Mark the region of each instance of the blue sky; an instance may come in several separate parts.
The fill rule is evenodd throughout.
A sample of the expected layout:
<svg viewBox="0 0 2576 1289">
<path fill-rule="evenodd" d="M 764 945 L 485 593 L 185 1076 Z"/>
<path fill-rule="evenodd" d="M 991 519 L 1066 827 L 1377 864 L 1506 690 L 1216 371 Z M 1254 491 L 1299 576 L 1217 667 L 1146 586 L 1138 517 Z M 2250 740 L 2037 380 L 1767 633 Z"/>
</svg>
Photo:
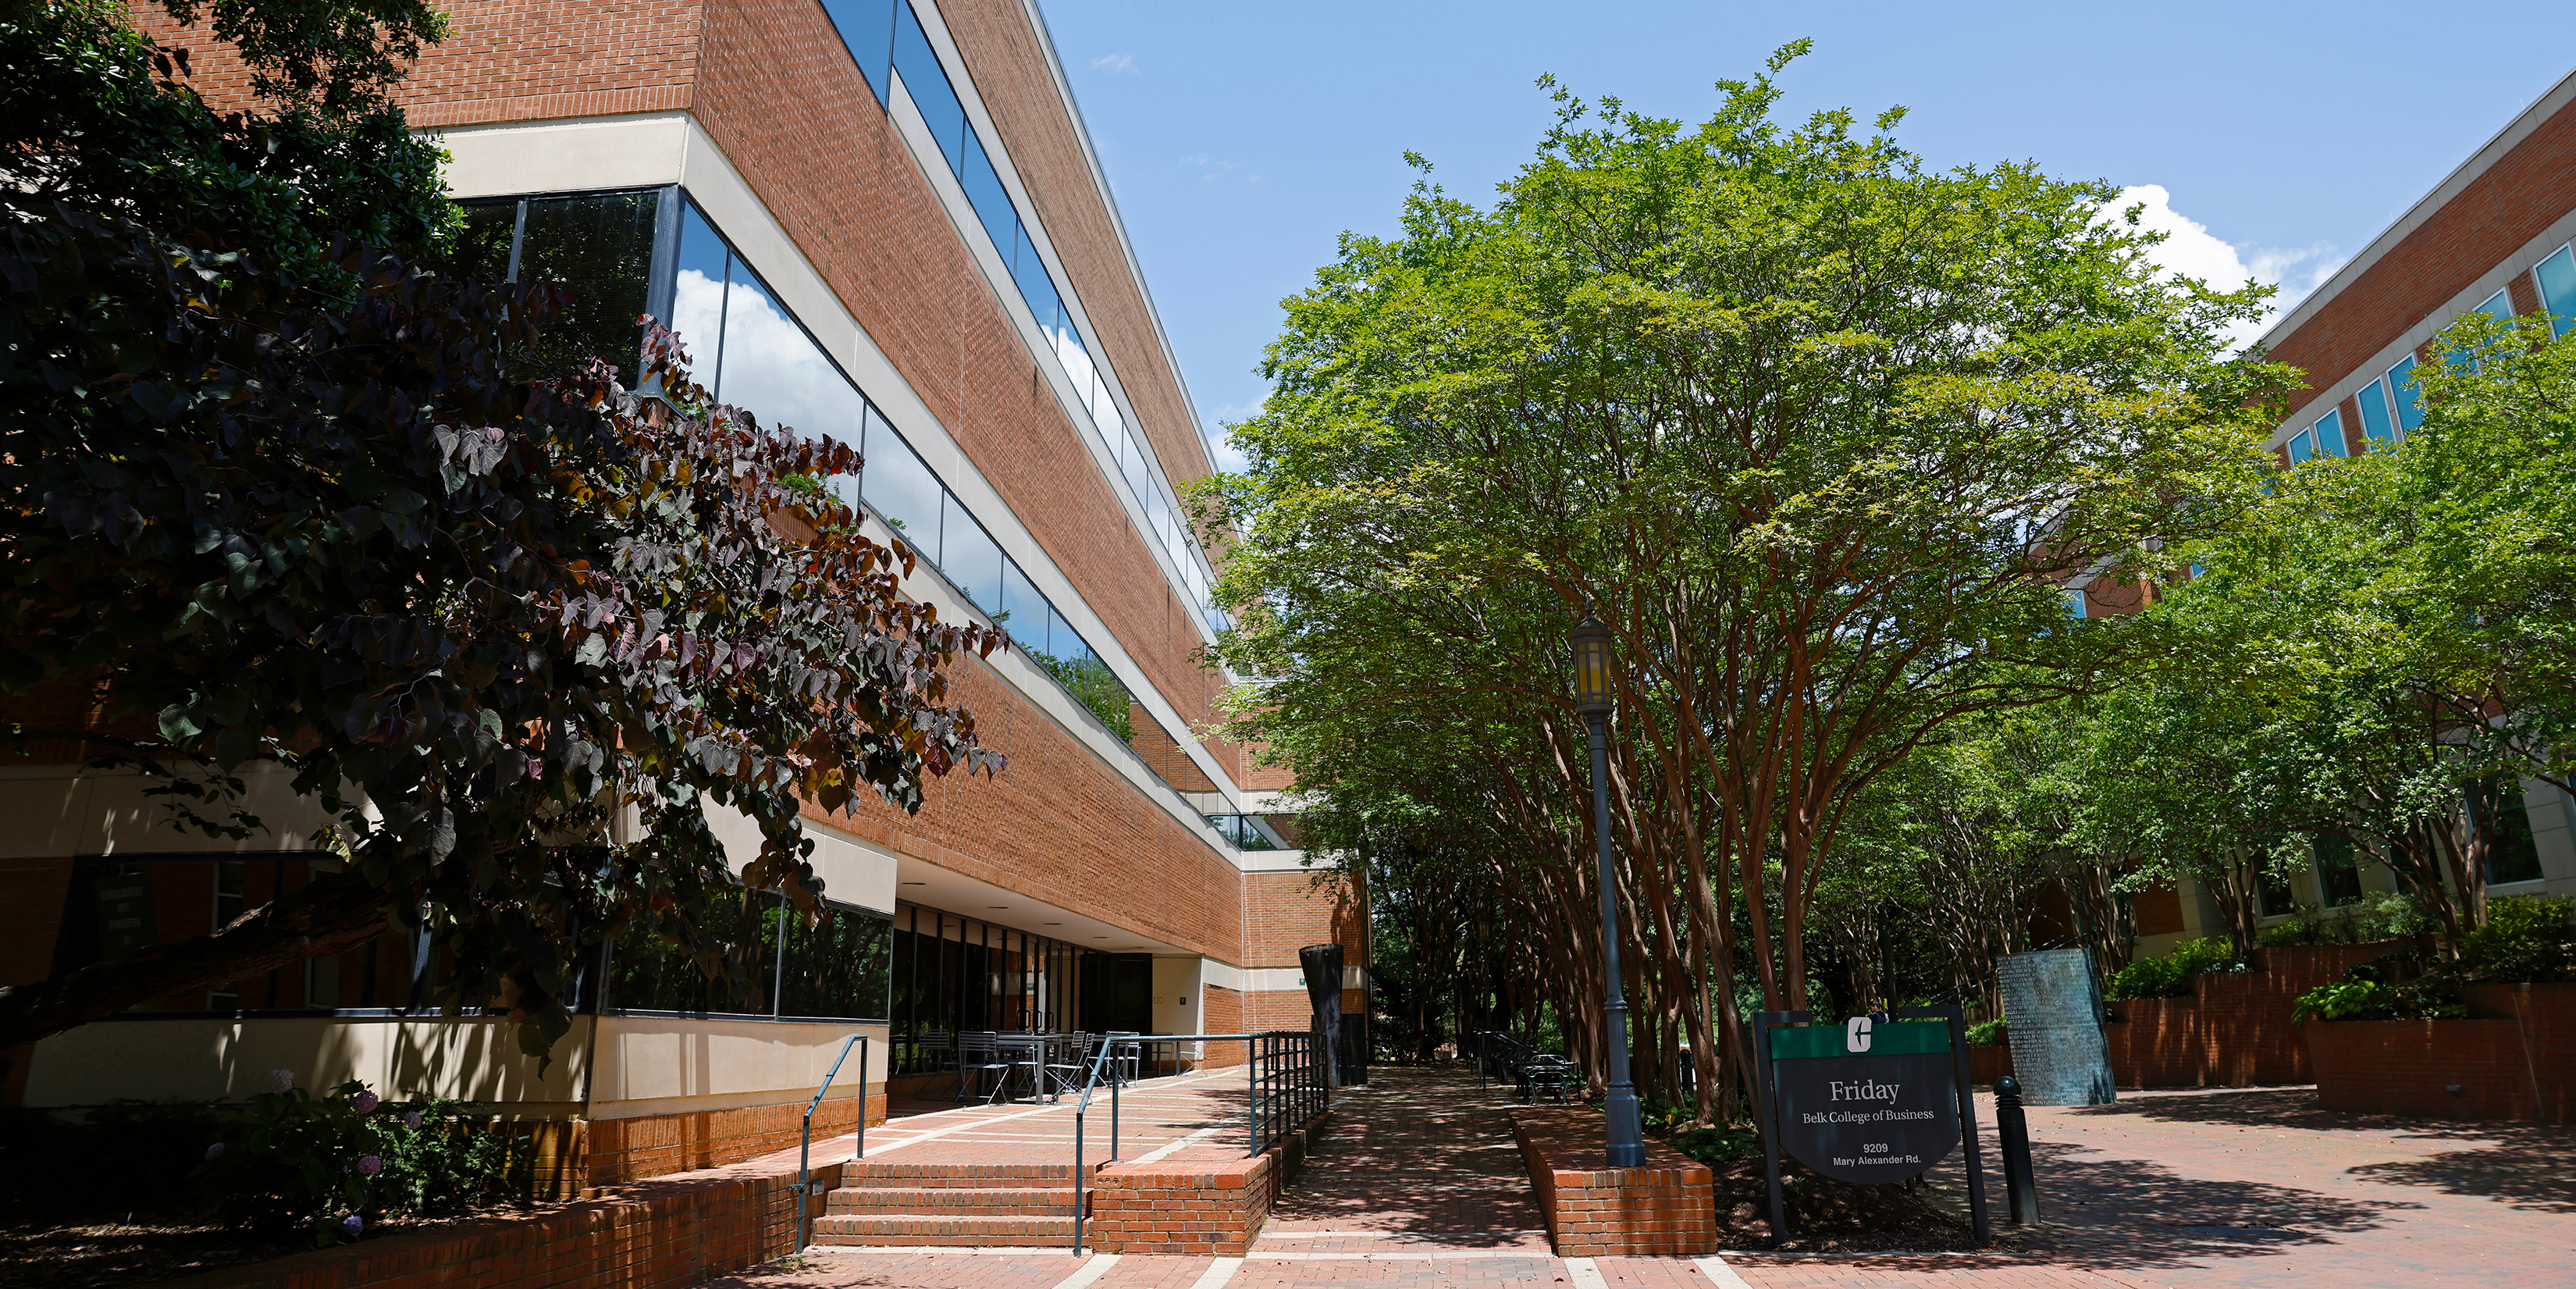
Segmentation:
<svg viewBox="0 0 2576 1289">
<path fill-rule="evenodd" d="M 2179 232 L 2168 262 L 2207 276 L 2247 271 L 2296 293 L 2342 262 L 2576 64 L 2576 5 L 2499 0 L 2474 11 L 2418 4 L 1902 4 L 1857 0 L 1835 5 L 1263 3 L 1042 0 L 1044 12 L 1209 434 L 1256 408 L 1265 388 L 1252 369 L 1280 323 L 1277 301 L 1303 288 L 1344 229 L 1388 233 L 1412 178 L 1401 153 L 1425 153 L 1450 192 L 1481 201 L 1530 154 L 1550 115 L 1535 77 L 1547 71 L 1588 99 L 1614 93 L 1637 109 L 1697 122 L 1713 111 L 1717 78 L 1751 76 L 1774 47 L 1802 36 L 1817 46 L 1783 75 L 1790 114 L 1848 105 L 1865 120 L 1892 103 L 1911 109 L 1899 139 L 1940 166 L 2028 158 L 2059 176 L 2162 189 L 2167 200 L 2151 213 Z"/>
</svg>

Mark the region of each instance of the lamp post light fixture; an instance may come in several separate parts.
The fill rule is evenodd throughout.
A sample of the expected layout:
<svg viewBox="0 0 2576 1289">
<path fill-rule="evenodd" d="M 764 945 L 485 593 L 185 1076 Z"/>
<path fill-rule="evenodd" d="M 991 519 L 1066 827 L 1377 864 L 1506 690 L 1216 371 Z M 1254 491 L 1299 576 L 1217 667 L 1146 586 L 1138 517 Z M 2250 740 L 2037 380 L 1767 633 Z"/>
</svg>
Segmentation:
<svg viewBox="0 0 2576 1289">
<path fill-rule="evenodd" d="M 1627 1016 L 1619 957 L 1619 926 L 1610 839 L 1606 721 L 1616 702 L 1612 631 L 1589 614 L 1568 635 L 1573 650 L 1576 711 L 1586 719 L 1592 767 L 1594 815 L 1606 989 L 1607 1129 L 1607 1163 L 1613 1167 L 1643 1166 L 1644 1156 L 1639 1110 L 1631 1078 Z"/>
</svg>

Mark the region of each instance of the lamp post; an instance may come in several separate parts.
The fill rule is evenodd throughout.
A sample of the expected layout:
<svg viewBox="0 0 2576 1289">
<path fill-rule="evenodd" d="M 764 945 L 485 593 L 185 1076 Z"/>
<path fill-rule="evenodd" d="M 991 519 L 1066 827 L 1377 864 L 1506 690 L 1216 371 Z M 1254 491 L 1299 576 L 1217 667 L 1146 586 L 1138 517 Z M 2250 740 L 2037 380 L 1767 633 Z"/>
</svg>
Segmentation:
<svg viewBox="0 0 2576 1289">
<path fill-rule="evenodd" d="M 1644 1157 L 1639 1111 L 1631 1078 L 1627 1018 L 1619 958 L 1619 928 L 1611 850 L 1607 776 L 1606 718 L 1616 704 L 1612 631 L 1590 614 L 1568 634 L 1574 655 L 1576 710 L 1587 722 L 1592 768 L 1594 813 L 1606 988 L 1605 1004 L 1607 1073 L 1607 1163 L 1613 1167 L 1643 1166 Z"/>
</svg>

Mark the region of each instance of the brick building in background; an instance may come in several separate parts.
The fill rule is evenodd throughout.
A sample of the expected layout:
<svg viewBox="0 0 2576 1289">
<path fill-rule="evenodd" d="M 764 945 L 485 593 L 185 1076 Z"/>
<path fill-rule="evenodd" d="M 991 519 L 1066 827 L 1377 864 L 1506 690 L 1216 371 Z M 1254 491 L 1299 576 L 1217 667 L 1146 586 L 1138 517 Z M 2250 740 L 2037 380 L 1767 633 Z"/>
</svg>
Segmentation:
<svg viewBox="0 0 2576 1289">
<path fill-rule="evenodd" d="M 310 1088 L 358 1077 L 389 1093 L 436 1092 L 541 1121 L 566 1178 L 602 1182 L 730 1161 L 785 1145 L 841 1039 L 855 1029 L 876 1037 L 867 1090 L 946 1087 L 941 1035 L 978 1028 L 1213 1033 L 1306 1024 L 1300 944 L 1347 945 L 1346 1010 L 1364 1016 L 1364 896 L 1307 872 L 1277 790 L 1236 748 L 1200 738 L 1224 682 L 1195 657 L 1224 623 L 1206 597 L 1213 573 L 1172 489 L 1210 470 L 1196 415 L 1034 0 L 692 0 L 662 5 L 469 0 L 403 88 L 412 123 L 443 140 L 473 272 L 563 283 L 576 303 L 547 346 L 556 354 L 634 354 L 636 313 L 669 318 L 693 352 L 699 381 L 763 418 L 858 444 L 866 472 L 837 482 L 879 540 L 898 532 L 929 558 L 904 590 L 952 615 L 1002 622 L 1016 647 L 954 668 L 953 687 L 1010 765 L 997 779 L 935 781 L 917 817 L 878 807 L 808 819 L 835 918 L 815 933 L 785 923 L 771 895 L 747 892 L 738 915 L 772 961 L 767 1017 L 713 1011 L 702 979 L 646 941 L 615 944 L 593 966 L 582 1017 L 545 1066 L 517 1056 L 506 1019 L 421 1013 L 416 946 L 389 931 L 368 948 L 82 1027 L 13 1054 L 7 1095 L 30 1106 L 81 1106 L 119 1097 L 241 1098 L 283 1067 Z M 276 774 L 252 774 L 252 807 L 281 826 L 238 846 L 157 827 L 136 779 L 82 774 L 68 748 L 52 763 L 0 767 L 0 908 L 11 923 L 5 977 L 17 982 L 206 931 L 330 865 Z M 862 1104 L 846 1071 L 820 1120 L 844 1129 Z M 1240 1061 L 1226 1044 L 1197 1059 Z"/>
<path fill-rule="evenodd" d="M 2326 456 L 2345 457 L 2399 441 L 2422 420 L 2407 374 L 2431 357 L 2425 347 L 2437 331 L 2474 309 L 2509 318 L 2548 312 L 2560 336 L 2576 327 L 2576 72 L 2539 98 L 2256 342 L 2272 359 L 2304 370 L 2307 382 L 2269 444 L 2286 467 Z M 2522 809 L 2490 822 L 2500 843 L 2487 880 L 2490 895 L 2576 893 L 2576 803 L 2552 785 L 2525 779 Z M 2265 925 L 2291 920 L 2302 905 L 2328 910 L 2357 902 L 2367 893 L 2401 889 L 2388 869 L 2329 842 L 2318 846 L 2312 865 L 2262 896 Z M 2157 955 L 2188 937 L 2225 938 L 2224 921 L 2209 893 L 2193 887 L 2142 893 L 2135 902 L 2139 957 Z M 2105 587 L 2082 612 L 2134 611 L 2135 588 L 2120 588 L 2129 601 L 2115 608 Z"/>
</svg>

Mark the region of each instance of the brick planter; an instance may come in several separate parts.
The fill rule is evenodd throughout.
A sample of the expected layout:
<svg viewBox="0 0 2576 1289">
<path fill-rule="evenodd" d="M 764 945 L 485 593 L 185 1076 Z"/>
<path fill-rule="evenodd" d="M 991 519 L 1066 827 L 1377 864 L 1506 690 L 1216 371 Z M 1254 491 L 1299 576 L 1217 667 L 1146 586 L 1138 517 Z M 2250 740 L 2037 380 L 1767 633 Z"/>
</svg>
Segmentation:
<svg viewBox="0 0 2576 1289">
<path fill-rule="evenodd" d="M 1301 1168 L 1311 1141 L 1327 1129 L 1333 1116 L 1328 1112 L 1255 1157 L 1226 1160 L 1175 1158 L 1144 1164 L 1123 1162 L 1100 1167 L 1089 1182 L 1086 1245 L 1101 1252 L 1238 1257 L 1246 1253 L 1266 1222 L 1280 1190 Z"/>
<path fill-rule="evenodd" d="M 288 1256 L 276 1260 L 165 1282 L 186 1289 L 509 1289 L 651 1289 L 690 1286 L 791 1253 L 796 1242 L 796 1158 L 791 1151 L 765 1159 L 635 1183 L 610 1197 L 580 1202 L 522 1217 L 503 1216 Z M 840 1164 L 815 1167 L 813 1176 L 828 1186 L 837 1182 Z"/>
<path fill-rule="evenodd" d="M 2314 1063 L 2320 1103 L 2327 1109 L 2459 1119 L 2513 1119 L 2576 1123 L 2576 1071 L 2569 1070 L 2565 1054 L 2576 1050 L 2576 984 L 2468 985 L 2461 992 L 2477 1017 L 2461 1020 L 2385 1021 L 2310 1021 L 2301 1028 Z"/>
<path fill-rule="evenodd" d="M 2298 996 L 2318 986 L 2338 981 L 2349 968 L 2396 948 L 2395 943 L 2257 949 L 2251 971 L 2195 977 L 2190 998 L 2120 1000 L 2111 1005 L 2119 1019 L 2102 1027 L 2115 1083 L 2123 1088 L 2154 1088 L 2301 1084 L 2316 1080 L 2307 1049 L 2290 1019 Z"/>
<path fill-rule="evenodd" d="M 1512 1109 L 1515 1135 L 1534 1184 L 1556 1253 L 1562 1257 L 1707 1254 L 1718 1249 L 1712 1170 L 1665 1146 L 1648 1140 L 1645 1167 L 1612 1169 L 1601 1164 L 1605 1127 L 1601 1115 L 1585 1110 L 1529 1107 Z"/>
</svg>

